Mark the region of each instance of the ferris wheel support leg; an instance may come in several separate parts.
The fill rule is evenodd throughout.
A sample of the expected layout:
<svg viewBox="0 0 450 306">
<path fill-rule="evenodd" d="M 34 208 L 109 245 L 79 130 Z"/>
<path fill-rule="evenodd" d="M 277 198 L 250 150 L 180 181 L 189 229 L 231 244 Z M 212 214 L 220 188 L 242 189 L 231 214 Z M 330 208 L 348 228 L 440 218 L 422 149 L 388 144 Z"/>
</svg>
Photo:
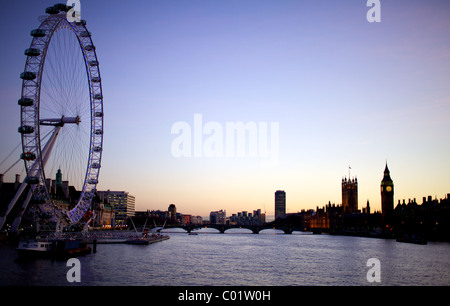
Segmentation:
<svg viewBox="0 0 450 306">
<path fill-rule="evenodd" d="M 0 219 L 0 229 L 3 227 L 9 214 L 15 205 L 25 189 L 27 187 L 28 183 L 24 180 L 20 186 L 14 197 L 10 203 L 4 215 Z M 42 152 L 43 156 L 43 165 L 45 165 L 50 155 L 52 149 L 56 141 L 56 139 L 60 130 L 60 126 L 55 127 L 55 131 L 44 148 Z M 24 203 L 23 202 L 22 210 L 14 221 L 13 225 L 15 225 L 15 230 L 17 230 L 23 215 L 24 211 L 28 205 L 32 195 L 31 189 Z M 38 169 L 38 162 L 36 161 L 33 166 L 32 169 L 33 172 Z M 13 227 L 10 229 L 13 230 Z"/>
<path fill-rule="evenodd" d="M 42 159 L 43 167 L 45 167 L 54 145 L 55 145 L 57 137 L 61 128 L 60 126 L 56 126 L 54 131 L 52 135 L 48 141 L 42 152 Z"/>
<path fill-rule="evenodd" d="M 19 226 L 22 219 L 22 217 L 25 211 L 26 210 L 32 196 L 32 190 L 29 190 L 28 194 L 24 202 L 18 215 L 12 223 L 10 231 L 12 232 L 16 232 Z"/>
<path fill-rule="evenodd" d="M 27 187 L 28 183 L 25 182 L 25 179 L 20 186 L 14 197 L 10 203 L 5 213 L 0 219 L 0 229 L 3 227 L 6 221 L 6 219 L 12 209 L 15 205 L 25 189 Z"/>
</svg>

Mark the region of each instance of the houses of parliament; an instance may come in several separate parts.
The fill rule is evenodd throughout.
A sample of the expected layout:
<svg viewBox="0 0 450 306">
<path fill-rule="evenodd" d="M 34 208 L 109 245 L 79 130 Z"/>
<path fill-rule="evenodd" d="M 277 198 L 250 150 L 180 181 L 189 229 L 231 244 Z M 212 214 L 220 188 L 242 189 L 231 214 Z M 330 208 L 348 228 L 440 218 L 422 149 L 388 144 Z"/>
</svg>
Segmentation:
<svg viewBox="0 0 450 306">
<path fill-rule="evenodd" d="M 394 209 L 394 185 L 392 180 L 390 176 L 390 172 L 387 163 L 384 171 L 384 175 L 380 185 L 381 193 L 381 206 L 382 210 L 381 212 L 383 217 L 386 222 L 392 217 Z M 358 183 L 356 177 L 352 179 L 349 176 L 349 180 L 346 177 L 342 179 L 342 209 L 344 214 L 358 213 Z M 368 201 L 365 209 L 363 209 L 363 213 L 370 214 L 370 206 Z"/>
<path fill-rule="evenodd" d="M 365 207 L 359 210 L 358 197 L 358 178 L 344 177 L 341 182 L 342 194 L 342 206 L 329 203 L 323 207 L 300 212 L 292 214 L 287 214 L 275 220 L 276 223 L 282 223 L 337 234 L 353 234 L 367 236 L 397 238 L 405 236 L 420 236 L 427 240 L 450 241 L 450 193 L 443 199 L 434 199 L 430 196 L 422 198 L 422 204 L 418 204 L 415 198 L 409 199 L 407 204 L 405 200 L 398 200 L 396 207 L 394 203 L 394 183 L 390 175 L 390 171 L 386 162 L 386 164 L 380 184 L 381 211 L 371 213 L 370 204 L 368 200 Z"/>
</svg>

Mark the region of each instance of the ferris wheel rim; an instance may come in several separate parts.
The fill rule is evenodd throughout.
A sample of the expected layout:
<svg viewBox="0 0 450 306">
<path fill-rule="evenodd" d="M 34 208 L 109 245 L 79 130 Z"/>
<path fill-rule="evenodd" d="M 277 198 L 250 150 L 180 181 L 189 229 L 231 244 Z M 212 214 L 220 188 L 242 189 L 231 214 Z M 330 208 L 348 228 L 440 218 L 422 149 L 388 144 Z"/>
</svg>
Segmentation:
<svg viewBox="0 0 450 306">
<path fill-rule="evenodd" d="M 27 58 L 24 71 L 21 75 L 22 81 L 22 93 L 19 102 L 21 110 L 21 124 L 18 130 L 22 137 L 22 158 L 24 162 L 27 175 L 27 183 L 31 185 L 34 200 L 46 201 L 50 206 L 55 206 L 51 200 L 50 193 L 45 183 L 45 168 L 43 164 L 43 160 L 40 130 L 41 121 L 40 114 L 40 99 L 43 71 L 49 45 L 55 32 L 62 28 L 68 28 L 77 37 L 84 60 L 89 88 L 90 118 L 90 136 L 89 153 L 85 175 L 80 196 L 75 207 L 66 214 L 70 224 L 76 223 L 81 220 L 85 213 L 90 207 L 97 186 L 100 169 L 103 146 L 103 99 L 101 78 L 96 50 L 90 33 L 87 28 L 84 20 L 77 22 L 69 22 L 64 11 L 55 14 L 50 14 L 41 23 L 38 29 L 32 30 L 30 34 L 33 38 L 29 48 L 24 51 Z M 61 127 L 64 123 L 62 117 Z"/>
</svg>

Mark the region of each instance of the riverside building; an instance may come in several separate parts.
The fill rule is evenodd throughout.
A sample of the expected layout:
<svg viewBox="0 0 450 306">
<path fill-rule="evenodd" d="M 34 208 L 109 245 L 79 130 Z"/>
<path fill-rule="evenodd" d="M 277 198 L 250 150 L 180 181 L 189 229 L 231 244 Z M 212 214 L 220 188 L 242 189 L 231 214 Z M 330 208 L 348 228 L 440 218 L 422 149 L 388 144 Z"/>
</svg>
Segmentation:
<svg viewBox="0 0 450 306">
<path fill-rule="evenodd" d="M 135 214 L 135 196 L 132 195 L 125 191 L 112 191 L 109 190 L 105 191 L 99 191 L 97 192 L 101 200 L 106 200 L 109 205 L 111 206 L 114 211 L 115 221 L 113 226 L 121 226 L 125 225 L 128 217 L 133 217 Z"/>
</svg>

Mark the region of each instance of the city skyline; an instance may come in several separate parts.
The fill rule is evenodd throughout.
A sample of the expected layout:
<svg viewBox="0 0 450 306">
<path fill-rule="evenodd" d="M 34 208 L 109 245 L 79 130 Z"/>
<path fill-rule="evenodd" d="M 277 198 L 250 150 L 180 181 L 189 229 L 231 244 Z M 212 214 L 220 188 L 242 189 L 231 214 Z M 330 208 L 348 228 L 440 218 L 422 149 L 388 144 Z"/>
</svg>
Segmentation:
<svg viewBox="0 0 450 306">
<path fill-rule="evenodd" d="M 137 5 L 118 1 L 82 1 L 82 18 L 86 19 L 96 45 L 103 81 L 105 120 L 104 152 L 98 190 L 125 190 L 136 197 L 136 210 L 158 209 L 174 203 L 178 210 L 208 217 L 210 210 L 249 211 L 260 208 L 269 215 L 274 215 L 274 192 L 281 189 L 287 192 L 286 213 L 322 206 L 329 202 L 341 204 L 341 178 L 346 177 L 351 166 L 351 175 L 358 178 L 359 209 L 369 200 L 372 211 L 381 211 L 380 185 L 386 161 L 395 186 L 394 205 L 400 200 L 428 196 L 442 198 L 448 193 L 450 164 L 446 153 L 450 148 L 449 130 L 450 94 L 448 83 L 450 76 L 450 21 L 447 17 L 450 5 L 446 0 L 381 2 L 381 23 L 368 23 L 366 1 L 245 1 L 191 1 L 141 2 Z M 203 123 L 212 122 L 225 128 L 227 122 L 279 123 L 278 163 L 264 168 L 259 157 L 174 157 L 171 146 L 177 135 L 170 132 L 176 122 L 184 122 L 194 128 L 196 114 L 202 114 Z M 5 14 L 0 23 L 9 30 L 0 34 L 7 47 L 1 50 L 0 100 L 1 160 L 21 141 L 17 129 L 20 124 L 19 107 L 21 81 L 19 77 L 25 62 L 23 52 L 30 44 L 30 31 L 40 24 L 37 19 L 54 1 L 27 1 L 23 2 L 0 1 L 0 7 Z M 16 173 L 25 178 L 22 162 L 5 175 L 5 181 L 13 181 Z M 204 141 L 208 138 L 203 127 Z"/>
<path fill-rule="evenodd" d="M 326 205 L 341 206 L 346 213 L 371 213 L 368 208 L 370 204 L 368 199 L 364 206 L 358 205 L 357 178 L 354 177 L 348 180 L 346 176 L 342 178 L 342 201 L 337 203 L 329 201 Z M 382 205 L 381 209 L 373 211 L 373 213 L 380 213 L 384 216 L 391 213 L 394 208 L 401 204 L 405 204 L 407 199 L 409 204 L 411 201 L 416 202 L 417 198 L 403 198 L 394 203 L 393 188 L 394 185 L 390 176 L 390 172 L 386 162 L 383 179 L 380 183 L 381 191 L 381 199 Z M 286 192 L 283 190 L 277 190 L 274 194 L 274 214 L 266 214 L 266 210 L 262 211 L 262 208 L 253 209 L 254 212 L 258 211 L 268 218 L 268 222 L 274 221 L 280 217 L 284 217 L 290 214 L 294 214 L 307 211 L 313 211 L 315 207 L 304 208 L 300 211 L 295 211 L 288 212 L 286 204 Z M 100 198 L 105 198 L 105 194 L 124 195 L 132 200 L 130 208 L 125 209 L 125 213 L 132 215 L 136 212 L 141 213 L 147 211 L 162 211 L 159 207 L 148 208 L 143 210 L 135 209 L 134 201 L 135 197 L 126 191 L 113 191 L 109 190 L 96 190 Z M 59 186 L 62 190 L 67 189 L 67 194 L 70 187 L 77 191 L 75 187 L 70 185 L 70 181 L 62 181 L 62 174 L 60 169 L 58 169 L 56 176 L 51 183 L 52 178 L 48 178 L 48 183 L 52 185 L 51 189 L 54 194 Z M 171 202 L 168 209 L 169 215 L 173 217 L 176 213 L 176 205 Z M 436 195 L 433 199 L 432 195 L 422 196 L 423 202 L 427 197 L 429 202 L 439 199 Z M 21 178 L 19 174 L 15 174 L 15 184 L 21 184 Z M 115 200 L 108 200 L 111 207 L 116 208 Z M 219 211 L 211 211 L 210 214 L 220 212 L 226 214 L 226 208 Z M 388 200 L 386 200 L 386 191 L 393 193 L 389 196 L 387 196 Z M 119 205 L 119 215 L 124 208 Z M 187 211 L 182 215 L 194 215 Z M 249 212 L 247 210 L 243 210 L 237 213 Z M 208 219 L 207 215 L 198 217 Z M 1 183 L 4 182 L 2 173 L 1 178 Z M 317 210 L 320 205 L 315 206 Z M 4 183 L 14 183 L 12 181 Z M 65 197 L 69 198 L 68 193 Z M 447 199 L 449 194 L 447 192 Z M 124 221 L 122 215 L 122 222 Z"/>
</svg>

